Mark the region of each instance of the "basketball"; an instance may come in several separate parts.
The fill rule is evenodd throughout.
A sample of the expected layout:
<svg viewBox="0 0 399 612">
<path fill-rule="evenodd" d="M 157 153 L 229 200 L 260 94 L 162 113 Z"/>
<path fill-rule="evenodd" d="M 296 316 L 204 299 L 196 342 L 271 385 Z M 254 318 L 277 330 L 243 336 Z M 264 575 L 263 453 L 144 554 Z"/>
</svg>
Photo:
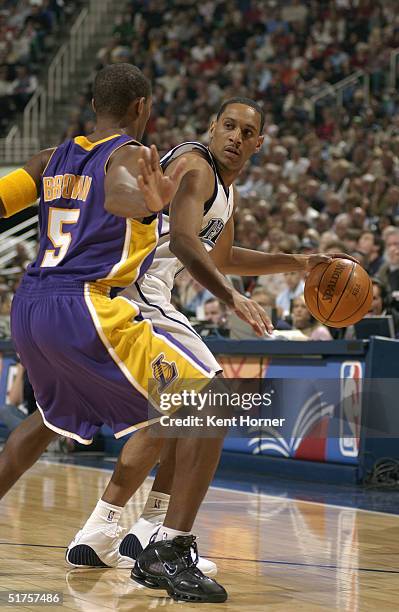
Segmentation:
<svg viewBox="0 0 399 612">
<path fill-rule="evenodd" d="M 305 282 L 304 294 L 306 305 L 313 316 L 324 325 L 339 328 L 348 326 L 358 322 L 370 310 L 372 302 L 372 283 L 366 271 L 358 264 L 350 260 L 337 258 L 328 263 L 320 263 L 311 270 Z"/>
</svg>

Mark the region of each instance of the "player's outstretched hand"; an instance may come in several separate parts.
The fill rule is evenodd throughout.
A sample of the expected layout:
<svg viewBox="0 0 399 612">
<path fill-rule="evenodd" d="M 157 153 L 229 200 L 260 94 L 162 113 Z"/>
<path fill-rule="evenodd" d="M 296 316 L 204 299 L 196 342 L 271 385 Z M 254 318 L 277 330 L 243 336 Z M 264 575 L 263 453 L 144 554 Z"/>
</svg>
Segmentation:
<svg viewBox="0 0 399 612">
<path fill-rule="evenodd" d="M 235 291 L 233 295 L 233 305 L 232 307 L 234 311 L 239 317 L 250 325 L 258 336 L 265 336 L 265 334 L 273 334 L 274 328 L 270 319 L 266 314 L 263 308 L 256 302 L 247 298 L 238 292 Z"/>
<path fill-rule="evenodd" d="M 176 165 L 174 172 L 169 176 L 164 176 L 160 164 L 159 155 L 155 145 L 151 145 L 150 149 L 146 147 L 141 147 L 139 162 L 140 174 L 137 178 L 137 182 L 140 189 L 143 194 L 147 208 L 153 213 L 160 212 L 173 198 L 178 188 L 183 175 L 186 164 L 185 160 L 180 160 Z"/>
<path fill-rule="evenodd" d="M 330 263 L 332 259 L 338 258 L 347 259 L 359 264 L 358 260 L 351 256 L 343 253 L 335 253 L 327 255 L 319 254 L 309 255 L 307 258 L 305 270 L 308 272 L 316 266 L 321 263 Z"/>
</svg>

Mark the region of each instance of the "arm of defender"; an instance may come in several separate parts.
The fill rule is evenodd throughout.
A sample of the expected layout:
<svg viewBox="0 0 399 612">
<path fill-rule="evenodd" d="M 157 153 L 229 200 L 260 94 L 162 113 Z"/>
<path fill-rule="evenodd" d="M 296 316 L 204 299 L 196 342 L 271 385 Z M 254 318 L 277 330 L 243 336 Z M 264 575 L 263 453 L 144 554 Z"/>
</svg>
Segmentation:
<svg viewBox="0 0 399 612">
<path fill-rule="evenodd" d="M 170 249 L 187 268 L 195 279 L 234 310 L 238 316 L 249 323 L 258 335 L 262 336 L 267 332 L 271 333 L 274 329 L 269 319 L 262 308 L 256 303 L 237 292 L 228 281 L 218 270 L 201 241 L 198 235 L 202 225 L 204 203 L 210 196 L 213 190 L 214 175 L 206 161 L 197 156 L 188 154 L 185 172 L 170 208 Z M 166 172 L 174 170 L 169 167 Z"/>
<path fill-rule="evenodd" d="M 204 204 L 212 194 L 214 185 L 214 175 L 208 163 L 198 155 L 186 154 L 187 163 L 186 170 L 176 194 L 171 204 L 169 212 L 170 218 L 170 249 L 185 266 L 194 278 L 215 295 L 231 306 L 233 302 L 233 287 L 217 269 L 199 237 L 204 213 Z M 166 173 L 172 170 L 173 161 L 167 168 Z"/>
<path fill-rule="evenodd" d="M 234 224 L 232 216 L 225 227 L 214 248 L 211 253 L 212 259 L 222 274 L 234 274 L 240 276 L 255 276 L 289 272 L 294 271 L 308 271 L 320 263 L 327 263 L 334 258 L 345 258 L 357 261 L 352 257 L 345 254 L 339 253 L 327 255 L 320 254 L 308 255 L 276 253 L 278 254 L 270 254 L 248 249 L 233 246 L 234 238 Z M 234 189 L 235 208 L 237 204 L 237 193 Z"/>
<path fill-rule="evenodd" d="M 241 276 L 251 276 L 266 275 L 296 271 L 310 271 L 312 268 L 321 263 L 329 263 L 332 259 L 339 258 L 347 259 L 359 263 L 356 259 L 351 256 L 344 253 L 336 253 L 327 255 L 321 254 L 308 255 L 279 253 L 275 254 L 264 253 L 248 249 L 237 247 L 232 247 L 230 251 L 220 252 L 224 244 L 221 243 L 219 252 L 212 255 L 219 270 L 225 274 L 233 274 Z M 217 243 L 218 246 L 222 235 Z"/>
</svg>

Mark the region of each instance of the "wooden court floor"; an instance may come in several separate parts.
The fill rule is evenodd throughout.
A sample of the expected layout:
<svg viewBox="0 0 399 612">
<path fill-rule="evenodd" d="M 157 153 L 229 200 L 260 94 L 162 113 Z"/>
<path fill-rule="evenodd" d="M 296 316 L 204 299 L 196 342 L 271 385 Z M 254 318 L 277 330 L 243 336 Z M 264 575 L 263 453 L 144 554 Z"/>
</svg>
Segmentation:
<svg viewBox="0 0 399 612">
<path fill-rule="evenodd" d="M 0 503 L 0 591 L 58 591 L 64 594 L 63 608 L 26 605 L 0 606 L 0 610 L 80 610 L 84 612 L 115 610 L 190 610 L 241 611 L 322 612 L 333 610 L 352 612 L 399 611 L 399 516 L 338 507 L 216 488 L 209 492 L 195 526 L 201 552 L 219 564 L 219 579 L 229 592 L 229 600 L 224 604 L 202 606 L 176 603 L 158 592 L 138 587 L 130 579 L 128 570 L 69 570 L 64 561 L 65 546 L 84 522 L 101 493 L 109 477 L 109 472 L 90 468 L 42 462 L 34 467 Z M 125 510 L 123 521 L 125 526 L 131 525 L 140 511 L 151 484 L 149 480 Z"/>
</svg>

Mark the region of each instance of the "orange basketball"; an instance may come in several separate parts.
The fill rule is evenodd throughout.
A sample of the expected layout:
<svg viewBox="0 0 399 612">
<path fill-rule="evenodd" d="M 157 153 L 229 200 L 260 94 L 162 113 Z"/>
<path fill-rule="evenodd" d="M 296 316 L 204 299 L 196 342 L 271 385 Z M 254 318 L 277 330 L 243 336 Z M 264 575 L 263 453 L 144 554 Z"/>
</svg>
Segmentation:
<svg viewBox="0 0 399 612">
<path fill-rule="evenodd" d="M 371 308 L 372 300 L 372 283 L 366 271 L 358 264 L 350 260 L 337 258 L 328 263 L 321 263 L 314 267 L 309 274 L 305 282 L 304 295 L 307 308 L 316 319 L 325 325 L 338 328 L 345 327 L 360 321 Z"/>
</svg>

